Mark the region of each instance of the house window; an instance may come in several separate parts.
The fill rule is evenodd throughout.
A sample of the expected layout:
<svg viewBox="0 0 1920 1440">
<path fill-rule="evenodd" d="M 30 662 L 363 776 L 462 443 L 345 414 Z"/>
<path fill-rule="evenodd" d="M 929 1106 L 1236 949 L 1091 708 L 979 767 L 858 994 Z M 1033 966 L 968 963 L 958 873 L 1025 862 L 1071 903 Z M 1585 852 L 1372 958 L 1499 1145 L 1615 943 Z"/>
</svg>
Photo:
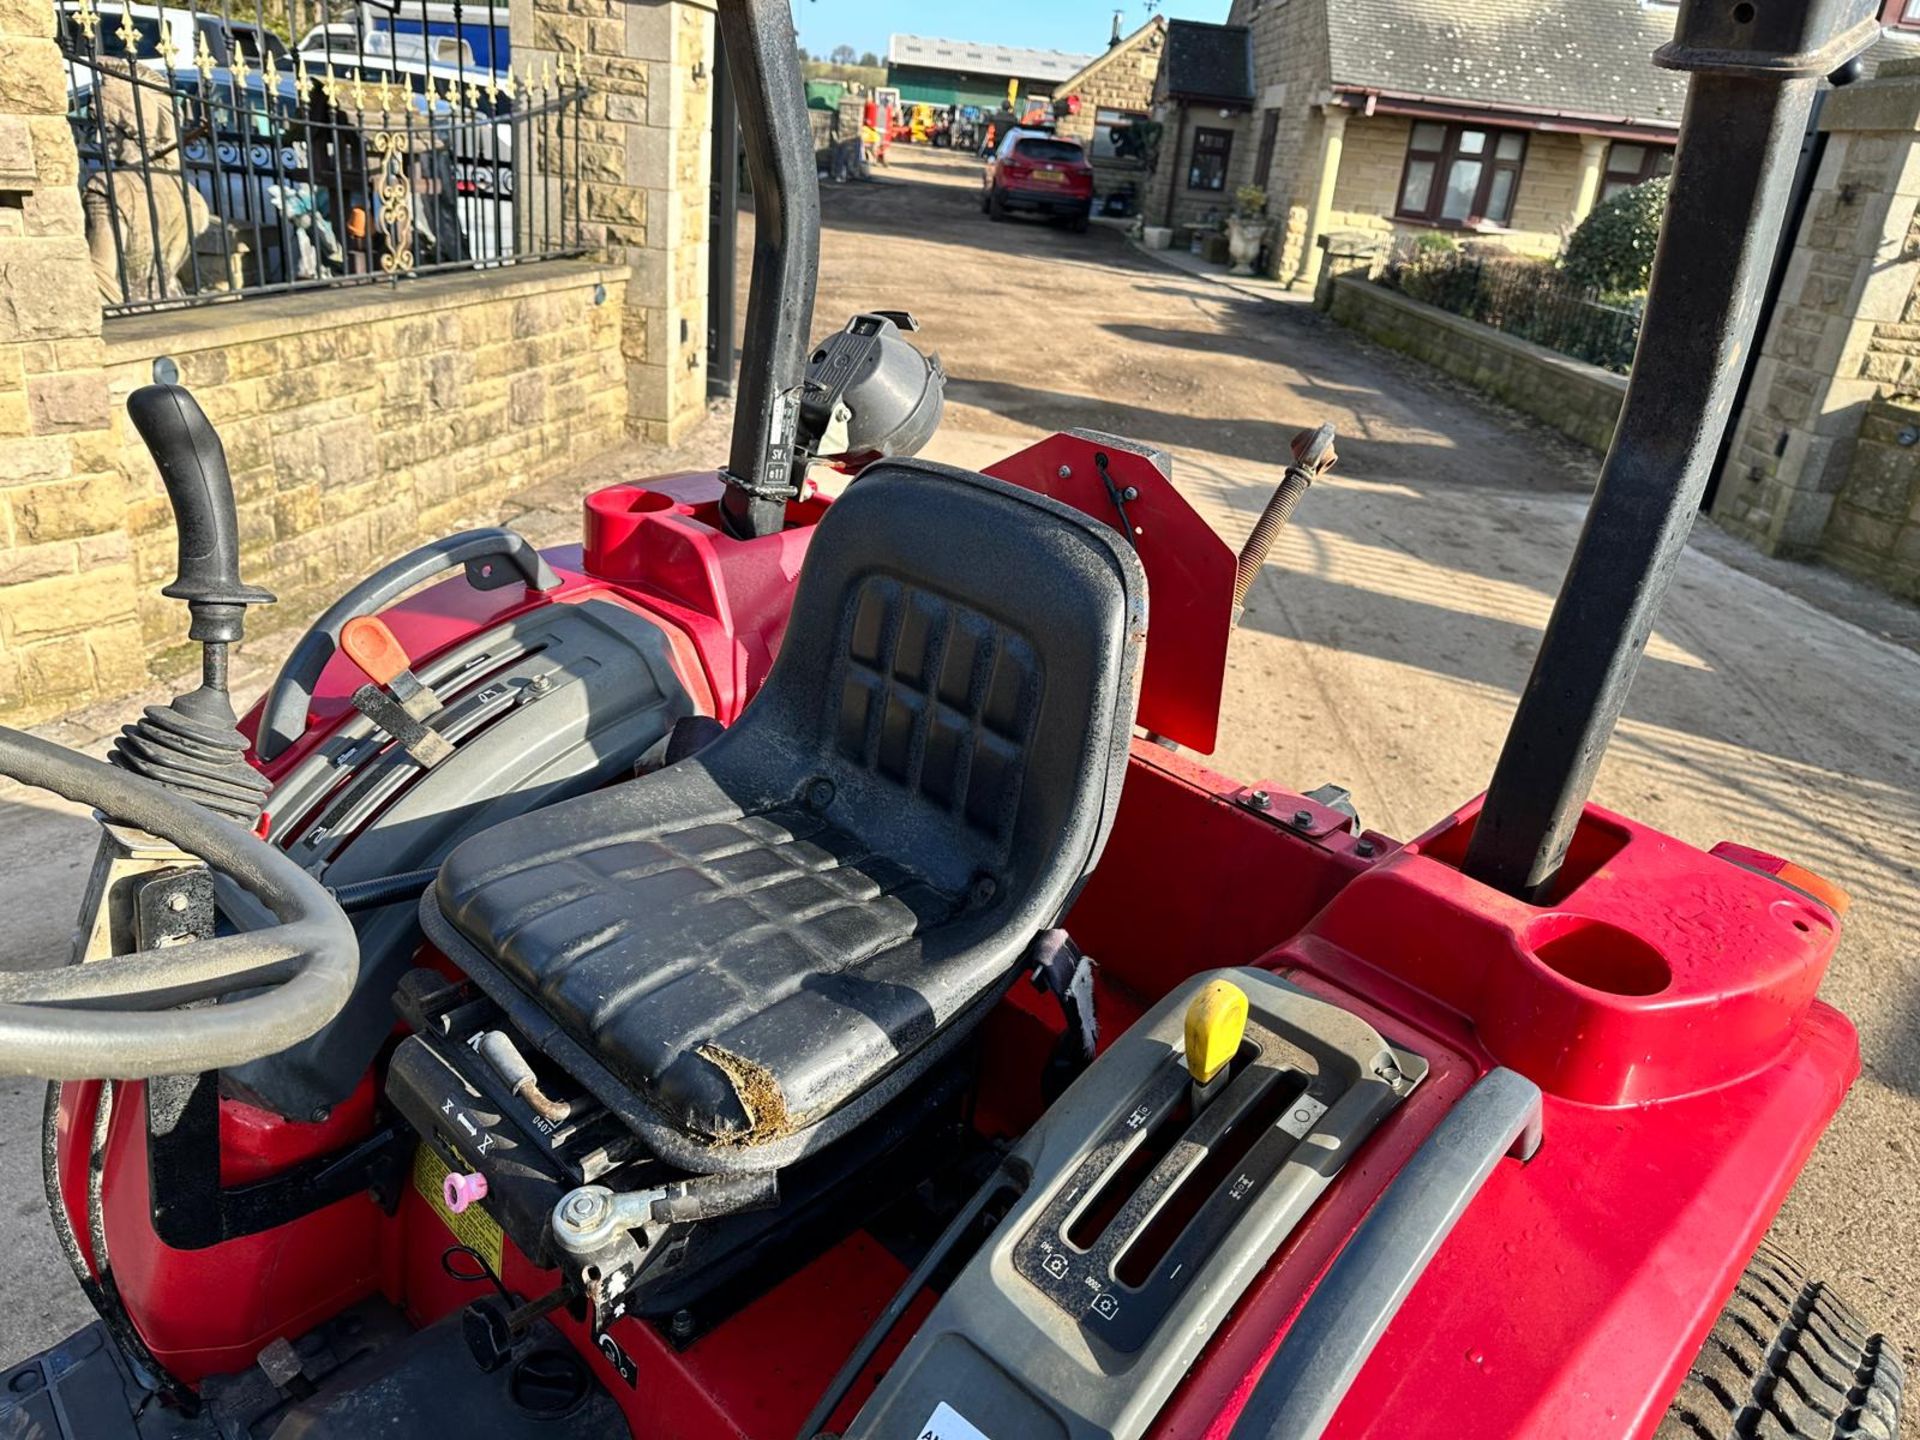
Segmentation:
<svg viewBox="0 0 1920 1440">
<path fill-rule="evenodd" d="M 1904 29 L 1920 29 L 1920 0 L 1885 0 L 1881 18 L 1883 24 Z"/>
<path fill-rule="evenodd" d="M 1191 190 L 1221 191 L 1225 188 L 1233 137 L 1232 131 L 1199 127 L 1194 133 L 1187 188 Z"/>
<path fill-rule="evenodd" d="M 1090 152 L 1095 161 L 1137 156 L 1139 150 L 1131 142 L 1132 127 L 1138 122 L 1145 122 L 1149 117 L 1142 113 L 1100 107 L 1096 112 Z"/>
<path fill-rule="evenodd" d="M 1602 201 L 1656 176 L 1669 174 L 1672 168 L 1673 152 L 1669 147 L 1648 145 L 1635 142 L 1614 142 L 1609 148 L 1600 197 Z M 1912 0 L 1919 6 L 1920 0 Z"/>
<path fill-rule="evenodd" d="M 1526 149 L 1525 133 L 1421 121 L 1413 126 L 1396 211 L 1398 217 L 1445 225 L 1508 224 Z"/>
</svg>

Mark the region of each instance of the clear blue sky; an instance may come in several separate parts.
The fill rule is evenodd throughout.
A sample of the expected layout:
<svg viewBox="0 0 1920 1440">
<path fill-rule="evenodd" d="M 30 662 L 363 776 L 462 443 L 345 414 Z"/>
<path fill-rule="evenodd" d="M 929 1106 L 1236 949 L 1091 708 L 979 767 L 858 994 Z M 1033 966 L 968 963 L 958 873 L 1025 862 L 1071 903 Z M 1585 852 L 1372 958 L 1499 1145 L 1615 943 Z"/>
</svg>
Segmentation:
<svg viewBox="0 0 1920 1440">
<path fill-rule="evenodd" d="M 1143 25 L 1152 12 L 1141 0 L 970 0 L 966 3 L 911 4 L 873 0 L 792 0 L 801 45 L 813 55 L 824 57 L 841 43 L 885 57 L 889 35 L 895 32 L 1087 53 L 1103 49 L 1111 30 L 1114 11 L 1119 9 L 1124 33 Z M 1190 18 L 1217 22 L 1225 20 L 1230 0 L 1162 0 L 1155 10 L 1172 18 Z"/>
</svg>

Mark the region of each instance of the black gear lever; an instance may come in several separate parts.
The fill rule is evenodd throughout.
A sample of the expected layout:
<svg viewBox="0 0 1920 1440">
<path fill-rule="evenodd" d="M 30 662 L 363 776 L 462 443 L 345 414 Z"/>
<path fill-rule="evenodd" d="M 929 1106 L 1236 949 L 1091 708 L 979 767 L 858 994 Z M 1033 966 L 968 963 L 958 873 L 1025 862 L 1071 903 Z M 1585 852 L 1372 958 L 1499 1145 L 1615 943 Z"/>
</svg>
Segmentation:
<svg viewBox="0 0 1920 1440">
<path fill-rule="evenodd" d="M 189 638 L 209 644 L 232 644 L 243 638 L 245 606 L 275 601 L 272 593 L 243 583 L 239 574 L 239 543 L 236 507 L 223 445 L 198 403 L 183 386 L 153 384 L 135 391 L 127 401 L 130 418 L 146 445 L 165 485 L 178 530 L 179 577 L 161 593 L 187 602 L 193 618 Z"/>
<path fill-rule="evenodd" d="M 161 593 L 187 602 L 191 618 L 189 638 L 202 644 L 202 685 L 165 706 L 152 706 L 116 740 L 111 761 L 249 826 L 258 821 L 268 789 L 267 781 L 247 763 L 228 691 L 229 646 L 243 639 L 246 606 L 275 600 L 271 593 L 240 580 L 237 512 L 223 446 L 200 406 L 184 387 L 154 384 L 136 391 L 128 399 L 129 416 L 152 456 L 167 491 L 178 531 L 179 576 Z"/>
</svg>

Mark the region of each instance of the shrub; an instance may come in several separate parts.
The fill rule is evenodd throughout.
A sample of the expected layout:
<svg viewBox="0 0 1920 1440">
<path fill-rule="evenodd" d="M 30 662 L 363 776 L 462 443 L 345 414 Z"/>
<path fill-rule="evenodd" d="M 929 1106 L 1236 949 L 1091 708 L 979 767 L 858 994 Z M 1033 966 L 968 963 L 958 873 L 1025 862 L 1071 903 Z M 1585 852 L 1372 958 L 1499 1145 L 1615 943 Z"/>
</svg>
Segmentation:
<svg viewBox="0 0 1920 1440">
<path fill-rule="evenodd" d="M 1379 282 L 1412 298 L 1578 359 L 1624 374 L 1631 366 L 1640 320 L 1639 308 L 1612 305 L 1575 286 L 1553 263 L 1517 257 L 1478 258 L 1435 252 L 1423 254 L 1416 252 L 1390 266 Z"/>
<path fill-rule="evenodd" d="M 1571 283 L 1607 295 L 1632 295 L 1646 290 L 1669 188 L 1667 177 L 1656 177 L 1619 193 L 1595 208 L 1578 227 L 1569 240 L 1560 266 Z"/>
<path fill-rule="evenodd" d="M 1452 236 L 1439 231 L 1423 231 L 1413 236 L 1411 248 L 1416 260 L 1458 253 L 1460 246 Z"/>
<path fill-rule="evenodd" d="M 1237 188 L 1235 192 L 1233 213 L 1241 218 L 1250 219 L 1258 218 L 1264 215 L 1268 199 L 1266 190 L 1260 186 L 1248 184 Z"/>
</svg>

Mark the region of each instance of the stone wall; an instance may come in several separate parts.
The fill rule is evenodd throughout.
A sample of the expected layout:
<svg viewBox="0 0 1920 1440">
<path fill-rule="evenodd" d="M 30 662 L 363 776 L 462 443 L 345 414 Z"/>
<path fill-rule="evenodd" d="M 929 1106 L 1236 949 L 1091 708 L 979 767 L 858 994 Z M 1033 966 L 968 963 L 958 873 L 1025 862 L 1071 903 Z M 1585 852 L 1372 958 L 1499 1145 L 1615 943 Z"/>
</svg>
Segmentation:
<svg viewBox="0 0 1920 1440">
<path fill-rule="evenodd" d="M 1321 107 L 1329 82 L 1326 0 L 1309 0 L 1305 3 L 1272 3 L 1268 0 L 1233 0 L 1230 20 L 1250 25 L 1253 37 L 1256 110 L 1247 129 L 1248 148 L 1234 182 L 1261 185 L 1269 194 L 1268 212 L 1277 229 L 1268 273 L 1278 279 L 1300 276 L 1314 255 L 1309 239 L 1326 122 Z M 1271 167 L 1264 176 L 1256 173 L 1261 137 L 1270 111 L 1278 111 Z"/>
<path fill-rule="evenodd" d="M 670 444 L 703 414 L 710 92 L 714 38 L 711 0 L 514 0 L 517 63 L 580 72 L 588 89 L 578 147 L 584 239 L 597 258 L 280 296 L 105 321 L 85 242 L 64 69 L 53 41 L 53 0 L 0 0 L 0 722 L 31 723 L 171 677 L 182 634 L 177 610 L 154 593 L 172 574 L 175 537 L 154 469 L 123 416 L 124 397 L 169 356 L 224 434 L 237 484 L 247 577 L 280 593 L 282 603 L 259 614 L 264 626 L 303 624 L 347 582 L 424 539 L 490 515 L 504 496 L 632 435 Z M 527 174 L 529 198 L 559 177 Z"/>
<path fill-rule="evenodd" d="M 1836 497 L 1818 549 L 1821 558 L 1871 581 L 1900 597 L 1920 602 L 1920 398 L 1910 402 L 1875 401 L 1866 408 L 1847 475 Z"/>
<path fill-rule="evenodd" d="M 1331 283 L 1333 318 L 1378 343 L 1412 356 L 1602 452 L 1609 446 L 1626 391 L 1626 379 L 1417 301 L 1359 278 L 1337 277 Z"/>
<path fill-rule="evenodd" d="M 1581 136 L 1543 131 L 1530 134 L 1509 228 L 1486 238 L 1521 253 L 1551 256 L 1557 254 L 1576 223 L 1583 168 Z"/>
<path fill-rule="evenodd" d="M 1883 401 L 1911 407 L 1920 397 L 1920 59 L 1886 61 L 1874 78 L 1831 93 L 1821 115 L 1826 149 L 1753 377 L 1713 508 L 1716 520 L 1771 553 L 1792 557 L 1828 555 L 1858 572 L 1892 575 L 1901 563 L 1895 547 L 1913 542 L 1875 502 L 1858 501 L 1883 489 L 1870 477 L 1852 502 L 1855 470 L 1888 459 L 1920 464 L 1913 449 L 1867 461 L 1865 423 Z"/>
<path fill-rule="evenodd" d="M 632 278 L 621 334 L 630 433 L 662 443 L 674 443 L 704 409 L 711 84 L 715 42 L 712 0 L 509 0 L 516 62 L 533 68 L 565 58 L 578 65 L 588 91 L 579 147 L 585 239 L 600 257 L 628 267 Z"/>
<path fill-rule="evenodd" d="M 1396 206 L 1412 124 L 1408 117 L 1387 115 L 1355 116 L 1348 120 L 1344 137 L 1342 163 L 1334 192 L 1330 229 L 1368 232 L 1384 236 L 1412 233 L 1414 227 L 1397 227 L 1391 218 Z"/>
<path fill-rule="evenodd" d="M 1920 275 L 1909 285 L 1904 307 L 1893 318 L 1866 316 L 1871 326 L 1860 371 L 1861 379 L 1873 384 L 1881 394 L 1920 398 Z M 1915 206 L 1902 254 L 1909 264 L 1920 259 L 1920 205 Z M 1920 157 L 1920 147 L 1909 141 L 1908 163 Z M 1920 190 L 1920 175 L 1907 177 Z M 1897 289 L 1897 280 L 1884 284 Z"/>
<path fill-rule="evenodd" d="M 176 545 L 170 509 L 146 450 L 123 417 L 126 395 L 152 379 L 155 360 L 168 356 L 222 435 L 236 491 L 246 579 L 276 592 L 281 602 L 249 617 L 254 631 L 308 621 L 348 583 L 416 544 L 491 516 L 506 496 L 624 438 L 626 422 L 620 336 L 627 271 L 581 262 L 560 263 L 344 291 L 326 291 L 108 322 L 94 391 L 49 391 L 42 412 L 59 424 L 106 420 L 100 431 L 61 430 L 66 451 L 1 441 L 14 533 L 0 557 L 0 721 L 28 724 L 176 672 L 185 635 L 180 607 L 157 593 L 174 575 Z M 76 454 L 94 469 L 75 472 Z"/>
<path fill-rule="evenodd" d="M 78 187 L 78 160 L 66 120 L 66 76 L 53 40 L 53 9 L 47 0 L 0 0 L 0 720 L 39 719 L 79 700 L 128 690 L 146 679 L 145 659 L 131 597 L 135 586 L 131 540 L 120 526 L 131 488 L 117 464 L 122 422 L 111 409 L 104 367 L 99 300 L 85 243 Z"/>
</svg>

